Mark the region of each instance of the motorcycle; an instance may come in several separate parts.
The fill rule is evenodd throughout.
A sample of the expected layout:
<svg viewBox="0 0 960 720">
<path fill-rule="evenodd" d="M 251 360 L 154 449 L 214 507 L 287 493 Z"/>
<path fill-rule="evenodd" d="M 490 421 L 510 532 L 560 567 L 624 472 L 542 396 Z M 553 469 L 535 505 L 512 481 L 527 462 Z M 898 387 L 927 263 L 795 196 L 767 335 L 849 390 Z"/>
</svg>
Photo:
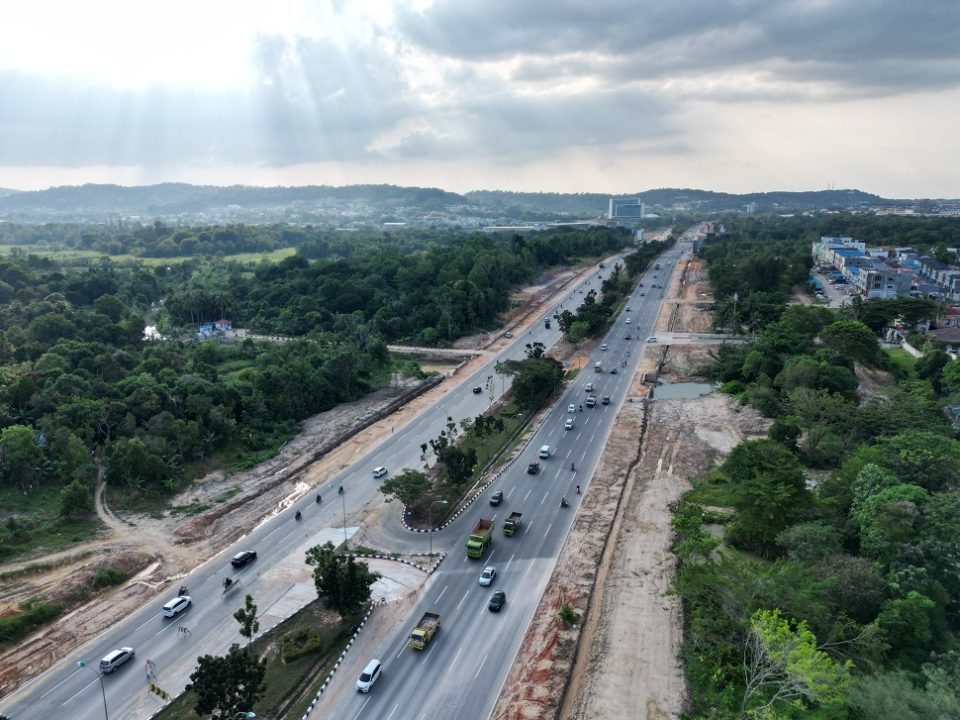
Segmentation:
<svg viewBox="0 0 960 720">
<path fill-rule="evenodd" d="M 186 585 L 181 585 L 178 592 L 178 596 L 185 596 L 189 594 L 188 589 Z"/>
<path fill-rule="evenodd" d="M 299 521 L 302 517 L 302 513 L 299 509 L 295 514 L 295 520 Z"/>
<path fill-rule="evenodd" d="M 573 462 L 571 462 L 570 469 L 571 471 L 575 471 L 575 466 Z"/>
<path fill-rule="evenodd" d="M 319 504 L 322 502 L 322 499 L 320 494 L 318 493 L 316 496 L 316 503 Z"/>
</svg>

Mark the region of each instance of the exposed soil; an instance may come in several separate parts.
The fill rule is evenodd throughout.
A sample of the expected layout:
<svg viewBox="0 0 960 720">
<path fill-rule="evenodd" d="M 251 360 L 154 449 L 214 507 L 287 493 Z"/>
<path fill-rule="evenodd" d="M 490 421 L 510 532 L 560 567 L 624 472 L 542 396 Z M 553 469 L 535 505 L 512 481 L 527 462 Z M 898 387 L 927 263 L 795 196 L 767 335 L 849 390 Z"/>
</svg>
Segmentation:
<svg viewBox="0 0 960 720">
<path fill-rule="evenodd" d="M 0 698 L 20 685 L 143 604 L 145 600 L 176 584 L 186 573 L 265 520 L 289 506 L 329 476 L 349 466 L 374 443 L 455 388 L 445 381 L 416 396 L 418 381 L 397 381 L 394 386 L 306 420 L 299 435 L 284 446 L 277 456 L 248 471 L 228 475 L 219 471 L 208 474 L 169 502 L 169 507 L 209 504 L 211 509 L 186 518 L 167 509 L 155 516 L 112 512 L 104 500 L 103 486 L 98 487 L 96 509 L 105 529 L 98 537 L 51 554 L 3 565 L 4 579 L 0 588 L 0 615 L 15 611 L 19 604 L 31 596 L 64 603 L 70 612 L 17 646 L 0 652 Z M 567 293 L 566 284 L 586 273 L 595 272 L 595 265 L 545 276 L 539 285 L 517 294 L 515 307 L 506 319 L 506 326 L 517 335 L 541 320 L 542 305 L 558 301 Z M 437 353 L 446 378 L 469 372 L 483 361 L 484 352 L 466 352 Z M 89 600 L 91 578 L 98 568 L 108 566 L 124 570 L 133 577 L 122 586 L 104 591 L 94 600 Z M 468 349 L 484 342 L 486 351 L 501 349 L 507 342 L 501 334 L 483 334 L 463 342 Z M 363 424 L 369 426 L 345 440 L 344 436 Z"/>
</svg>

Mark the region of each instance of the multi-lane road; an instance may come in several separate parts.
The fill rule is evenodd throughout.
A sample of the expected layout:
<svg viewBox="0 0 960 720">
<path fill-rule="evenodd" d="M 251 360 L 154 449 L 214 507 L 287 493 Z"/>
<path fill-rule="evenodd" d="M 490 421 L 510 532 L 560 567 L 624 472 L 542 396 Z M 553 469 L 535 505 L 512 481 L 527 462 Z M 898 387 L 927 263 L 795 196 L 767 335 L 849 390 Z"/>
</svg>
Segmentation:
<svg viewBox="0 0 960 720">
<path fill-rule="evenodd" d="M 405 650 L 407 627 L 379 652 L 385 674 L 367 697 L 352 693 L 354 678 L 340 674 L 313 717 L 372 718 L 484 718 L 489 713 L 548 578 L 577 508 L 576 483 L 586 489 L 617 410 L 625 395 L 647 336 L 651 334 L 664 290 L 681 251 L 675 247 L 660 258 L 661 271 L 649 271 L 606 337 L 607 351 L 598 350 L 549 415 L 521 457 L 493 488 L 505 491 L 505 503 L 495 508 L 481 502 L 433 539 L 434 548 L 450 552 L 423 593 L 409 620 L 411 627 L 426 608 L 442 614 L 444 628 L 425 652 Z M 286 595 L 291 585 L 271 570 L 306 538 L 338 528 L 379 495 L 371 470 L 382 465 L 394 472 L 421 464 L 419 446 L 443 430 L 448 416 L 457 420 L 479 414 L 491 402 L 486 378 L 493 377 L 491 392 L 498 398 L 510 385 L 494 372 L 497 361 L 523 358 L 526 343 L 539 342 L 550 348 L 560 336 L 556 321 L 548 331 L 540 321 L 462 380 L 459 386 L 373 447 L 366 456 L 319 487 L 325 502 L 315 505 L 311 494 L 299 503 L 304 520 L 294 521 L 291 509 L 259 525 L 245 538 L 195 570 L 185 580 L 194 605 L 176 618 L 164 618 L 159 609 L 176 591 L 155 599 L 3 701 L 3 711 L 17 720 L 100 720 L 108 706 L 110 718 L 125 720 L 146 718 L 158 703 L 144 701 L 146 658 L 164 670 L 159 684 L 171 694 L 181 691 L 200 653 L 223 653 L 239 637 L 230 611 L 244 592 L 254 592 L 260 607 L 270 607 Z M 479 517 L 494 518 L 497 524 L 494 543 L 483 560 L 467 561 L 462 550 L 466 535 Z M 108 651 L 123 646 L 134 647 L 137 656 L 115 673 L 100 678 L 94 668 Z M 595 272 L 579 284 L 549 313 L 581 303 L 585 291 L 599 286 Z M 515 509 L 524 512 L 523 530 L 511 539 L 500 532 L 503 518 Z M 553 449 L 539 476 L 526 475 L 525 467 L 544 443 Z M 245 548 L 256 548 L 259 558 L 239 571 L 230 567 L 229 557 Z M 611 403 L 581 410 L 586 382 L 595 383 L 595 396 L 611 395 Z M 498 616 L 487 611 L 487 599 L 496 588 L 507 592 L 507 605 Z M 486 564 L 495 564 L 499 572 L 492 588 L 480 588 L 477 576 Z M 240 578 L 241 586 L 227 595 L 222 592 L 223 577 Z M 189 624 L 189 645 L 177 629 Z M 572 502 L 570 509 L 558 507 L 562 495 Z M 593 373 L 593 363 L 602 361 L 604 372 Z M 564 430 L 565 419 L 573 417 L 574 429 Z M 483 394 L 472 394 L 471 387 L 484 386 Z M 573 414 L 566 411 L 570 403 L 578 408 Z"/>
</svg>

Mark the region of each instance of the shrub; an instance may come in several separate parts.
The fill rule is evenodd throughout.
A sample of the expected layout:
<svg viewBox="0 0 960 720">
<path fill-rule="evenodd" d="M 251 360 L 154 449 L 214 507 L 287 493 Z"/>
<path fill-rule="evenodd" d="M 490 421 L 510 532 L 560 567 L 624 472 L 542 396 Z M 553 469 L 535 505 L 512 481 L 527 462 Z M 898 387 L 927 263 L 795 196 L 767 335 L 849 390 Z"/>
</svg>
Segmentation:
<svg viewBox="0 0 960 720">
<path fill-rule="evenodd" d="M 322 640 L 320 636 L 314 628 L 305 628 L 285 634 L 281 643 L 282 649 L 282 655 L 284 662 L 290 662 L 319 649 L 322 644 Z"/>
<path fill-rule="evenodd" d="M 97 570 L 92 583 L 95 589 L 101 589 L 105 587 L 118 585 L 126 580 L 128 576 L 127 572 L 111 567 L 102 567 Z"/>
<path fill-rule="evenodd" d="M 0 618 L 0 643 L 9 644 L 18 641 L 40 626 L 54 619 L 62 612 L 62 608 L 58 605 L 35 602 L 28 602 L 20 605 L 20 612 Z"/>
</svg>

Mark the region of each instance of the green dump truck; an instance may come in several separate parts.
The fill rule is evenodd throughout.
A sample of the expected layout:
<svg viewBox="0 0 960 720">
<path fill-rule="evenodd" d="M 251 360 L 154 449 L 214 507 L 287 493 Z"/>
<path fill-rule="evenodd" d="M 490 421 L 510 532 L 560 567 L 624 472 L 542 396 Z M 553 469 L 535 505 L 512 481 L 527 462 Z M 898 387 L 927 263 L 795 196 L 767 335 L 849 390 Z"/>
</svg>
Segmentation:
<svg viewBox="0 0 960 720">
<path fill-rule="evenodd" d="M 409 646 L 415 649 L 421 650 L 425 648 L 440 627 L 441 619 L 439 613 L 428 612 L 424 613 L 417 625 L 411 633 L 409 641 Z"/>
<path fill-rule="evenodd" d="M 480 519 L 471 533 L 466 545 L 466 553 L 468 557 L 475 558 L 481 558 L 486 548 L 491 542 L 494 525 L 494 520 Z"/>
<path fill-rule="evenodd" d="M 503 529 L 503 534 L 507 536 L 511 536 L 515 534 L 521 525 L 522 513 L 518 512 L 512 512 L 504 522 Z"/>
</svg>

